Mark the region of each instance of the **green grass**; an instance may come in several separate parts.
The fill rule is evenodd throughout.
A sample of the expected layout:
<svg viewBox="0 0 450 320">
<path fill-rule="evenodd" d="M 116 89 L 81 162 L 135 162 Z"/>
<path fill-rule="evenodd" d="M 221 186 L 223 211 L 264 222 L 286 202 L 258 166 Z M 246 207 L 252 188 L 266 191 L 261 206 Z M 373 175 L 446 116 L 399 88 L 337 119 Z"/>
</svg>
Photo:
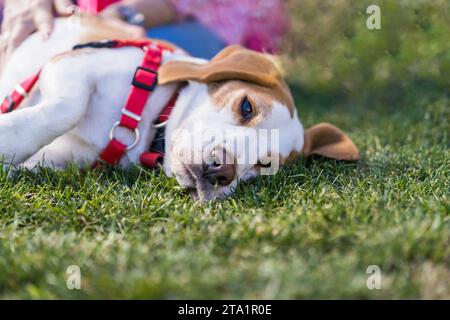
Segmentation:
<svg viewBox="0 0 450 320">
<path fill-rule="evenodd" d="M 39 173 L 21 172 L 10 179 L 0 171 L 0 298 L 352 298 L 450 298 L 450 150 L 450 107 L 449 2 L 445 0 L 413 1 L 372 0 L 368 1 L 341 1 L 291 0 L 292 31 L 283 47 L 283 58 L 288 80 L 292 86 L 303 125 L 308 126 L 323 121 L 331 122 L 347 131 L 361 151 L 362 159 L 359 163 L 339 163 L 322 159 L 300 160 L 284 169 L 275 177 L 262 177 L 240 185 L 236 196 L 226 201 L 199 206 L 191 202 L 187 193 L 178 187 L 175 181 L 157 173 L 135 169 L 131 172 L 114 171 L 82 172 L 75 168 L 62 172 L 43 170 Z M 382 29 L 375 31 L 366 29 L 366 7 L 371 4 L 381 5 Z M 65 268 L 78 264 L 82 273 L 82 290 L 67 290 Z M 377 264 L 381 269 L 381 290 L 368 290 L 366 268 Z"/>
<path fill-rule="evenodd" d="M 411 92 L 409 99 L 391 106 L 375 102 L 365 107 L 309 98 L 294 87 L 302 121 L 307 126 L 322 121 L 329 121 L 345 129 L 362 151 L 362 161 L 355 164 L 331 162 L 319 159 L 303 160 L 283 169 L 276 177 L 262 177 L 239 186 L 238 196 L 226 201 L 199 206 L 192 203 L 187 193 L 180 189 L 174 180 L 137 168 L 130 172 L 118 171 L 82 172 L 74 168 L 61 172 L 43 169 L 40 173 L 20 172 L 11 179 L 0 173 L 0 298 L 276 298 L 449 298 L 450 217 L 449 188 L 450 165 L 449 136 L 450 101 L 448 93 L 430 90 Z M 72 264 L 79 265 L 82 273 L 82 290 L 67 290 L 65 269 Z M 366 267 L 379 264 L 382 274 L 382 290 L 369 290 L 366 286 Z"/>
</svg>

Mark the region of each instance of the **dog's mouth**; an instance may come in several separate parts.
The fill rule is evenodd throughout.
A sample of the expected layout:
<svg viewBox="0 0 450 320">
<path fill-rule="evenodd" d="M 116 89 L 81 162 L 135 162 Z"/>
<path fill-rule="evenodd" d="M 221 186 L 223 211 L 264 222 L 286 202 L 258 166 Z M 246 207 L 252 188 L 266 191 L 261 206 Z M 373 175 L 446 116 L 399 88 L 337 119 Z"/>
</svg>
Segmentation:
<svg viewBox="0 0 450 320">
<path fill-rule="evenodd" d="M 215 185 L 211 184 L 204 176 L 201 172 L 196 172 L 187 166 L 183 166 L 182 175 L 184 182 L 182 186 L 188 190 L 191 197 L 193 201 L 201 203 L 205 203 L 211 201 L 222 199 L 226 193 L 223 186 Z"/>
<path fill-rule="evenodd" d="M 201 182 L 198 182 L 196 188 L 190 188 L 188 189 L 191 197 L 194 202 L 204 203 L 215 199 L 215 197 L 211 195 L 211 191 L 204 187 L 203 187 Z"/>
<path fill-rule="evenodd" d="M 191 197 L 193 201 L 203 203 L 217 199 L 217 187 L 208 183 L 203 177 L 198 175 L 194 175 L 191 170 L 187 169 L 186 171 L 187 175 L 185 176 L 191 181 L 191 185 L 188 189 Z"/>
<path fill-rule="evenodd" d="M 195 202 L 199 202 L 200 200 L 199 193 L 197 189 L 195 188 L 188 188 L 189 192 L 190 195 L 192 200 Z"/>
</svg>

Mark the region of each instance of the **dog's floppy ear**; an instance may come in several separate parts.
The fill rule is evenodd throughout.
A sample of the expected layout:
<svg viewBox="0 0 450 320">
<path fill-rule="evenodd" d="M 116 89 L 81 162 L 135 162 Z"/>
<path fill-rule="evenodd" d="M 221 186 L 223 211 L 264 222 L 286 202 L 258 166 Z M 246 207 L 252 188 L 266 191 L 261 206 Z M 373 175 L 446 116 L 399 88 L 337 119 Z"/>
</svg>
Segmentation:
<svg viewBox="0 0 450 320">
<path fill-rule="evenodd" d="M 332 159 L 348 161 L 356 161 L 360 159 L 359 153 L 357 148 L 351 139 L 343 132 L 339 128 L 327 123 L 320 123 L 306 130 L 304 134 L 305 137 L 303 150 L 302 152 L 305 157 L 312 155 L 318 155 Z"/>
<path fill-rule="evenodd" d="M 187 61 L 171 61 L 162 65 L 158 74 L 159 84 L 163 85 L 168 83 L 192 80 L 203 83 L 226 80 L 242 80 L 251 82 L 266 87 L 274 87 L 278 85 L 283 81 L 280 73 L 274 63 L 263 54 L 249 50 L 237 45 L 233 45 L 227 47 L 206 64 L 198 64 Z"/>
</svg>

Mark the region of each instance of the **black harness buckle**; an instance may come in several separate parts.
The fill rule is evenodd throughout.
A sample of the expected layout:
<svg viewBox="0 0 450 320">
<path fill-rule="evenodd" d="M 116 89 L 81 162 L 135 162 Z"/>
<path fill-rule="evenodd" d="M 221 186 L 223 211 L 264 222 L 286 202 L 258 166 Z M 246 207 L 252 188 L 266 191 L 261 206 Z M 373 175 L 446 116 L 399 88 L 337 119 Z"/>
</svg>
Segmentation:
<svg viewBox="0 0 450 320">
<path fill-rule="evenodd" d="M 6 113 L 12 112 L 14 109 L 15 104 L 11 96 L 9 95 L 7 95 L 4 100 L 7 100 L 9 103 L 9 105 L 6 111 Z"/>
<path fill-rule="evenodd" d="M 138 67 L 133 77 L 132 85 L 141 89 L 149 91 L 153 91 L 157 85 L 158 80 L 157 77 L 157 72 L 143 67 Z M 149 85 L 145 83 L 139 82 L 137 79 L 137 75 L 139 71 L 143 71 L 148 72 L 155 75 L 155 76 L 153 84 Z"/>
</svg>

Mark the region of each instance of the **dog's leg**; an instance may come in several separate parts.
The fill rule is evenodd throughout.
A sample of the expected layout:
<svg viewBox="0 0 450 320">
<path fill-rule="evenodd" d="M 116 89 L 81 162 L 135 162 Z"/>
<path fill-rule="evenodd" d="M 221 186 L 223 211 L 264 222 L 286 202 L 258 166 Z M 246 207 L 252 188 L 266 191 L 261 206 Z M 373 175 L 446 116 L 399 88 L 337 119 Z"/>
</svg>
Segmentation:
<svg viewBox="0 0 450 320">
<path fill-rule="evenodd" d="M 74 127 L 82 115 L 79 109 L 72 105 L 67 101 L 43 101 L 38 105 L 33 107 L 20 110 L 10 114 L 0 116 L 0 154 L 3 156 L 6 163 L 16 165 L 21 163 L 58 137 Z"/>
<path fill-rule="evenodd" d="M 82 77 L 67 77 L 74 67 L 63 61 L 58 63 L 51 63 L 43 71 L 40 81 L 42 100 L 38 105 L 6 114 L 0 115 L 0 158 L 3 157 L 6 163 L 14 165 L 20 164 L 33 155 L 43 147 L 74 127 L 84 114 L 87 108 L 90 94 L 90 87 L 88 79 L 82 79 Z"/>
<path fill-rule="evenodd" d="M 75 163 L 82 167 L 91 165 L 92 161 L 88 161 L 88 159 L 97 159 L 97 152 L 91 145 L 87 144 L 78 138 L 78 136 L 72 132 L 69 132 L 59 137 L 49 144 L 44 147 L 35 154 L 20 165 L 20 168 L 34 169 L 40 167 L 49 167 L 55 169 L 65 169 L 69 163 Z"/>
</svg>

